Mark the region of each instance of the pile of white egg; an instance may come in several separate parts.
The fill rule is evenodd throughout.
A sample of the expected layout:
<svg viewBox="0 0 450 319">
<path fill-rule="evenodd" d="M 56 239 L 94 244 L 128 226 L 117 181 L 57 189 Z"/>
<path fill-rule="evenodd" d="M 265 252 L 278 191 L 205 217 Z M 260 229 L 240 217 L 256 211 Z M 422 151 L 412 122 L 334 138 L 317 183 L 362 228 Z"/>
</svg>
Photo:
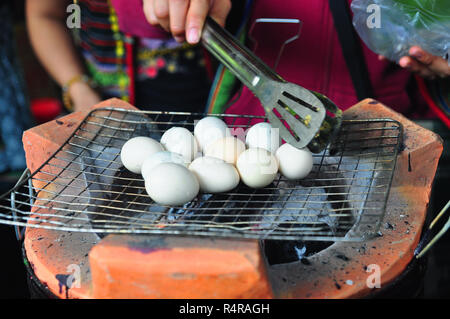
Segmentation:
<svg viewBox="0 0 450 319">
<path fill-rule="evenodd" d="M 227 192 L 237 187 L 240 181 L 252 188 L 263 188 L 272 183 L 279 171 L 286 179 L 293 180 L 305 178 L 313 168 L 313 158 L 311 152 L 307 149 L 298 149 L 287 143 L 280 146 L 281 142 L 278 132 L 268 123 L 262 122 L 251 127 L 246 134 L 245 142 L 232 134 L 226 123 L 216 117 L 210 116 L 202 119 L 196 123 L 193 135 L 188 129 L 181 127 L 172 127 L 163 134 L 159 142 L 149 137 L 135 137 L 127 141 L 123 146 L 120 154 L 122 163 L 131 172 L 142 175 L 148 195 L 156 202 L 163 205 L 182 205 L 194 199 L 199 192 L 208 193 L 218 193 Z"/>
</svg>

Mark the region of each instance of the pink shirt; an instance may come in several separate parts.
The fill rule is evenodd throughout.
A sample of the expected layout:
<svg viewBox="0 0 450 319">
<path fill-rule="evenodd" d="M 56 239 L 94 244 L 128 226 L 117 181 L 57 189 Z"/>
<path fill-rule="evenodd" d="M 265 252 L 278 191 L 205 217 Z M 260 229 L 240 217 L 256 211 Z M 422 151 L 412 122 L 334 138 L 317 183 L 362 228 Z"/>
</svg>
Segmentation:
<svg viewBox="0 0 450 319">
<path fill-rule="evenodd" d="M 311 90 L 319 92 L 330 98 L 337 105 L 344 110 L 358 102 L 349 72 L 347 68 L 327 0 L 302 1 L 296 0 L 283 0 L 282 5 L 279 1 L 267 0 L 257 0 L 250 19 L 249 27 L 257 18 L 296 18 L 303 22 L 301 33 L 299 38 L 285 47 L 278 66 L 277 71 L 287 81 L 293 82 Z M 421 96 L 417 93 L 412 99 L 408 96 L 406 88 L 413 79 L 412 74 L 393 63 L 378 60 L 378 56 L 373 52 L 361 41 L 365 58 L 376 99 L 397 111 L 414 117 L 418 112 L 414 114 L 409 114 L 413 104 L 417 105 L 419 113 L 429 114 L 429 110 Z M 297 29 L 287 24 L 261 24 L 257 23 L 251 36 L 257 41 L 256 54 L 270 66 L 273 66 L 282 43 L 297 33 Z M 264 111 L 259 102 L 248 89 L 244 88 L 239 100 L 228 109 L 226 113 L 263 115 Z"/>
</svg>

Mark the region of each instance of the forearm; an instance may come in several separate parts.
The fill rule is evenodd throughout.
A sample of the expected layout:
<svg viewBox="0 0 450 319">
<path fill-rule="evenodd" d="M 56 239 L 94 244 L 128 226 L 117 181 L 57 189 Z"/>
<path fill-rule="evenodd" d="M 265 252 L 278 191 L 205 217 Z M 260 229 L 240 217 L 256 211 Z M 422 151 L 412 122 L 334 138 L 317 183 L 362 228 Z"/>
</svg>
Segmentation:
<svg viewBox="0 0 450 319">
<path fill-rule="evenodd" d="M 83 64 L 74 46 L 70 32 L 65 23 L 65 9 L 68 2 L 61 0 L 27 0 L 27 25 L 31 43 L 40 61 L 57 83 L 62 86 L 76 76 L 84 73 L 84 69 Z"/>
<path fill-rule="evenodd" d="M 85 72 L 82 61 L 73 43 L 70 31 L 67 27 L 65 22 L 66 8 L 72 1 L 62 0 L 27 0 L 26 7 L 27 21 L 27 25 L 31 42 L 36 54 L 43 65 L 58 84 L 62 87 L 68 84 L 74 78 L 81 75 Z M 73 110 L 78 111 L 85 110 L 100 101 L 100 95 L 86 83 L 82 81 L 76 81 L 69 87 L 69 94 L 72 104 Z"/>
</svg>

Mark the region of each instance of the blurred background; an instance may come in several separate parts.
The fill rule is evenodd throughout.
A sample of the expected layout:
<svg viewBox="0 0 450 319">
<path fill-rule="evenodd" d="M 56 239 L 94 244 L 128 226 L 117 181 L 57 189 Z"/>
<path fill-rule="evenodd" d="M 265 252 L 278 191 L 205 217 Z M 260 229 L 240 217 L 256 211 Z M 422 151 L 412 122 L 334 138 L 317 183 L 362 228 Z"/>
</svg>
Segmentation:
<svg viewBox="0 0 450 319">
<path fill-rule="evenodd" d="M 9 123 L 15 120 L 16 130 L 23 130 L 61 115 L 63 111 L 61 101 L 60 90 L 39 63 L 33 52 L 27 35 L 24 12 L 24 1 L 14 1 L 14 5 L 9 5 L 3 0 L 0 6 L 0 25 L 6 28 L 1 40 L 0 46 L 2 70 L 9 69 L 14 70 L 1 79 L 0 101 L 2 109 L 11 108 L 11 104 L 18 104 L 14 96 L 21 96 L 23 101 L 14 107 L 26 108 L 24 113 L 9 114 Z M 10 226 L 0 225 L 0 239 L 2 250 L 2 256 L 0 266 L 0 298 L 28 298 L 29 296 L 26 280 L 26 273 L 21 255 L 21 244 L 16 240 L 14 228 Z M 19 164 L 23 167 L 10 168 L 12 160 L 4 156 L 3 162 L 0 166 L 0 194 L 5 193 L 14 186 L 25 167 L 23 161 Z M 0 154 L 4 155 L 12 142 L 21 146 L 21 133 L 17 132 L 11 136 L 4 136 L 5 114 L 1 114 L 0 131 Z M 45 100 L 57 107 L 47 115 L 42 114 L 42 109 L 45 113 Z M 32 103 L 44 105 L 33 114 L 31 107 Z M 11 21 L 4 20 L 6 14 Z"/>
<path fill-rule="evenodd" d="M 10 12 L 0 9 L 0 26 L 4 23 L 4 15 L 8 15 L 11 20 L 11 38 L 4 34 L 0 44 L 0 52 L 7 57 L 0 57 L 2 63 L 9 66 L 13 72 L 1 78 L 0 103 L 11 108 L 15 105 L 16 113 L 12 112 L 2 115 L 0 106 L 0 133 L 0 157 L 0 194 L 4 193 L 13 187 L 25 168 L 23 158 L 12 159 L 1 155 L 10 148 L 21 147 L 21 133 L 26 129 L 65 114 L 61 100 L 61 90 L 41 66 L 33 52 L 27 35 L 24 14 L 24 0 L 15 0 Z M 25 270 L 22 258 L 21 245 L 16 239 L 13 227 L 0 224 L 0 245 L 1 249 L 0 276 L 0 298 L 29 298 Z M 434 247 L 427 256 L 427 267 L 425 275 L 423 297 L 428 298 L 450 298 L 450 233 L 447 233 Z M 436 176 L 429 208 L 428 217 L 430 221 L 449 200 L 450 178 L 450 130 L 438 119 L 416 120 L 420 125 L 440 135 L 444 141 L 444 153 L 441 158 Z M 12 124 L 4 120 L 9 116 L 15 123 L 14 134 L 7 133 L 6 126 Z M 5 87 L 9 86 L 13 86 L 5 94 Z M 23 153 L 18 152 L 18 156 L 23 157 Z M 443 220 L 439 226 L 443 226 Z"/>
</svg>

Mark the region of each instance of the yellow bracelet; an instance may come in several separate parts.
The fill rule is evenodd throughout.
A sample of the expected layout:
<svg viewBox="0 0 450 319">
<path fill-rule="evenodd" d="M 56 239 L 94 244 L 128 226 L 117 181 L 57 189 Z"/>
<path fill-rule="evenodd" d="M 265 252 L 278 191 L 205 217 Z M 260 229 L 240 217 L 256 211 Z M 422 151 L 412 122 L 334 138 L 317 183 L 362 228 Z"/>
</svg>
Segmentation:
<svg viewBox="0 0 450 319">
<path fill-rule="evenodd" d="M 88 84 L 89 86 L 94 87 L 93 84 L 92 80 L 87 75 L 83 74 L 84 75 L 77 75 L 72 78 L 63 86 L 62 91 L 62 97 L 64 105 L 68 111 L 72 112 L 73 110 L 73 103 L 72 103 L 69 91 L 71 86 L 76 83 L 79 82 L 83 82 Z"/>
</svg>

